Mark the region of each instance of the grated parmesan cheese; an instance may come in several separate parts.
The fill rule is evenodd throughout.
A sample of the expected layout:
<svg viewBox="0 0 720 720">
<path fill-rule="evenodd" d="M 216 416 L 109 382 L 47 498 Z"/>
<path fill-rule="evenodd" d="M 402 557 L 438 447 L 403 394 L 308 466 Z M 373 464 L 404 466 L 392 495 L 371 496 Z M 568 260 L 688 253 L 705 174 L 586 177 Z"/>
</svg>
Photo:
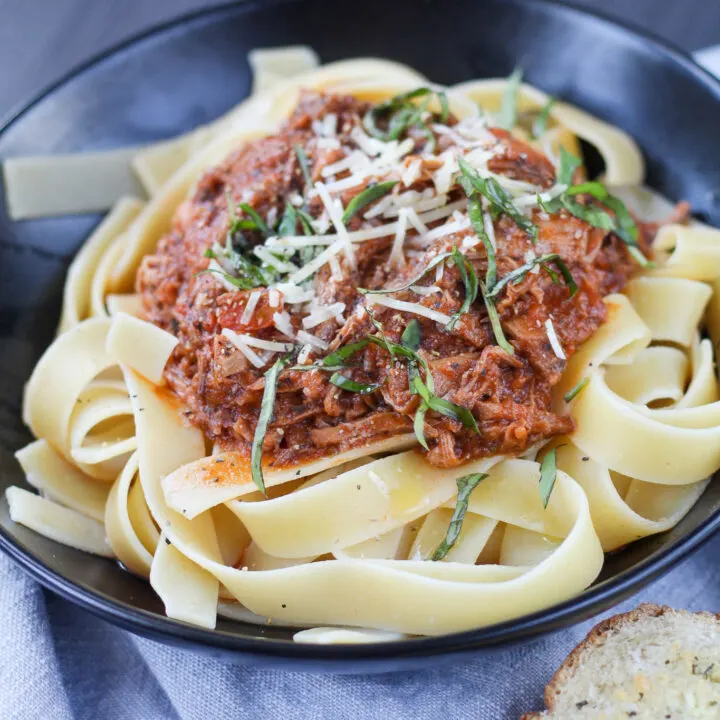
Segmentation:
<svg viewBox="0 0 720 720">
<path fill-rule="evenodd" d="M 302 342 L 317 348 L 323 351 L 328 349 L 329 344 L 320 338 L 307 332 L 303 330 L 299 330 L 297 334 L 297 339 Z"/>
<path fill-rule="evenodd" d="M 310 329 L 332 318 L 340 319 L 345 309 L 345 304 L 341 302 L 337 302 L 327 306 L 320 306 L 313 309 L 302 321 L 304 329 Z"/>
<path fill-rule="evenodd" d="M 564 351 L 560 343 L 551 319 L 545 321 L 545 327 L 550 344 L 555 355 L 560 359 L 565 360 L 566 356 Z"/>
<path fill-rule="evenodd" d="M 253 250 L 254 254 L 267 265 L 283 273 L 290 273 L 298 270 L 297 266 L 290 262 L 281 259 L 277 257 L 264 245 L 258 245 Z"/>
<path fill-rule="evenodd" d="M 240 319 L 240 323 L 244 325 L 248 324 L 252 318 L 255 309 L 260 299 L 261 295 L 260 291 L 254 290 L 250 295 L 247 302 Z"/>
<path fill-rule="evenodd" d="M 397 229 L 390 254 L 388 260 L 388 267 L 392 267 L 395 265 L 404 264 L 405 260 L 403 253 L 403 248 L 407 230 L 408 216 L 406 208 L 401 208 L 399 212 L 399 217 L 397 225 Z"/>
<path fill-rule="evenodd" d="M 295 346 L 291 343 L 286 343 L 261 339 L 250 335 L 237 333 L 225 327 L 221 333 L 232 342 L 239 341 L 247 346 L 269 351 L 273 353 L 280 352 L 289 352 Z"/>
<path fill-rule="evenodd" d="M 297 358 L 298 364 L 305 364 L 309 357 L 313 351 L 313 347 L 309 344 L 305 344 L 300 351 Z"/>
<path fill-rule="evenodd" d="M 387 297 L 379 295 L 370 295 L 366 297 L 366 302 L 371 305 L 378 304 L 394 309 L 422 316 L 444 325 L 447 325 L 451 320 L 450 316 L 417 303 L 413 303 L 402 301 Z"/>
<path fill-rule="evenodd" d="M 339 239 L 343 246 L 347 258 L 352 270 L 356 271 L 356 263 L 351 240 L 347 230 L 342 219 L 342 205 L 338 199 L 335 203 L 331 197 L 325 186 L 322 182 L 317 182 L 315 187 L 325 207 L 337 233 Z"/>
<path fill-rule="evenodd" d="M 223 336 L 235 347 L 239 350 L 252 365 L 257 368 L 262 368 L 266 362 L 245 344 L 236 333 L 228 329 L 224 329 L 222 332 Z"/>
<path fill-rule="evenodd" d="M 419 179 L 421 175 L 422 161 L 418 158 L 411 160 L 404 172 L 402 173 L 401 178 L 402 183 L 407 187 L 409 187 Z"/>
<path fill-rule="evenodd" d="M 270 289 L 268 293 L 268 303 L 270 307 L 275 308 L 279 307 L 280 303 L 280 299 L 281 297 L 279 292 L 275 289 Z"/>
<path fill-rule="evenodd" d="M 290 317 L 286 310 L 279 313 L 277 312 L 273 314 L 273 323 L 275 328 L 280 332 L 290 338 L 294 338 L 294 329 L 292 325 Z"/>
</svg>

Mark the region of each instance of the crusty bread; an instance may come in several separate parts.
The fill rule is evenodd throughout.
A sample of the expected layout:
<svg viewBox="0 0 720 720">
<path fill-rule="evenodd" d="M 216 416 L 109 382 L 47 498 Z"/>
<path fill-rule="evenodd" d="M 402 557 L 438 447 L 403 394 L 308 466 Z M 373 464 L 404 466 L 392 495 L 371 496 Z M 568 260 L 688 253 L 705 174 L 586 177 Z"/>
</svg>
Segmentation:
<svg viewBox="0 0 720 720">
<path fill-rule="evenodd" d="M 612 617 L 593 628 L 584 641 L 573 650 L 547 686 L 545 692 L 546 711 L 526 714 L 521 720 L 610 720 L 632 718 L 639 720 L 678 720 L 720 718 L 720 615 L 673 610 L 667 607 L 645 604 L 630 612 Z"/>
</svg>

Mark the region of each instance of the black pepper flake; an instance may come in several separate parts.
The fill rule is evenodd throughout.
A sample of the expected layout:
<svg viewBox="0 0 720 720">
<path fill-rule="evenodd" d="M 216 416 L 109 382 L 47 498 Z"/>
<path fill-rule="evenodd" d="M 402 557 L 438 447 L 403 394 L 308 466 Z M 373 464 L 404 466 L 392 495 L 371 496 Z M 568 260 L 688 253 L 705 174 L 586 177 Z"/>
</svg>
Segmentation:
<svg viewBox="0 0 720 720">
<path fill-rule="evenodd" d="M 644 698 L 644 693 L 640 692 L 639 693 L 639 699 L 641 702 Z"/>
<path fill-rule="evenodd" d="M 630 711 L 627 713 L 628 717 L 635 717 L 637 714 L 637 712 L 635 711 Z"/>
<path fill-rule="evenodd" d="M 144 410 L 144 408 L 138 408 L 138 412 L 143 412 Z"/>
<path fill-rule="evenodd" d="M 359 484 L 356 485 L 357 490 L 361 490 L 361 485 Z"/>
<path fill-rule="evenodd" d="M 582 456 L 582 461 L 589 461 L 590 458 L 588 456 L 584 456 L 583 458 Z"/>
<path fill-rule="evenodd" d="M 584 700 L 576 703 L 576 707 L 577 709 L 581 709 L 590 703 L 586 700 Z"/>
<path fill-rule="evenodd" d="M 283 603 L 282 605 L 281 603 L 281 606 L 284 610 L 287 606 L 287 605 Z"/>
<path fill-rule="evenodd" d="M 171 541 L 167 538 L 165 538 L 165 542 L 167 545 L 171 545 Z"/>
<path fill-rule="evenodd" d="M 215 461 L 216 464 L 220 464 L 224 462 L 224 459 L 220 458 L 217 458 Z"/>
<path fill-rule="evenodd" d="M 297 470 L 295 474 L 296 476 L 296 477 L 300 475 L 301 474 L 301 470 Z"/>
<path fill-rule="evenodd" d="M 215 476 L 211 481 L 212 483 L 216 483 L 219 482 L 219 477 Z"/>
</svg>

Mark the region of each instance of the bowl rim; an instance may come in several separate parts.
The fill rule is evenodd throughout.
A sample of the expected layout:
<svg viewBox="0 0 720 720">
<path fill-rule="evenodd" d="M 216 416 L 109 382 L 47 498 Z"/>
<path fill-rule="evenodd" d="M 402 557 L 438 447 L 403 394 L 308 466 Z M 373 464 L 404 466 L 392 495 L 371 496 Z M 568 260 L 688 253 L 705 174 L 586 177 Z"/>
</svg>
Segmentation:
<svg viewBox="0 0 720 720">
<path fill-rule="evenodd" d="M 368 663 L 391 659 L 404 659 L 431 655 L 460 656 L 478 652 L 481 648 L 519 641 L 587 618 L 603 610 L 662 575 L 720 530 L 720 510 L 716 510 L 698 526 L 666 547 L 659 549 L 637 564 L 565 601 L 521 617 L 484 627 L 437 636 L 413 638 L 391 642 L 354 645 L 322 645 L 294 643 L 285 639 L 245 636 L 222 630 L 200 628 L 117 600 L 91 586 L 72 580 L 51 568 L 0 525 L 0 549 L 42 585 L 94 615 L 135 633 L 170 643 L 187 643 L 257 658 L 330 661 L 338 665 Z M 298 0 L 236 0 L 182 14 L 129 37 L 77 64 L 29 100 L 19 103 L 0 120 L 0 138 L 36 106 L 70 81 L 117 55 L 154 38 L 187 26 L 231 13 L 294 3 Z M 544 4 L 580 20 L 598 22 L 636 41 L 641 41 L 682 68 L 714 95 L 720 106 L 720 81 L 678 46 L 630 22 L 618 19 L 605 12 L 578 7 L 564 0 L 542 0 Z M 539 6 L 538 0 L 509 0 L 516 7 Z"/>
</svg>

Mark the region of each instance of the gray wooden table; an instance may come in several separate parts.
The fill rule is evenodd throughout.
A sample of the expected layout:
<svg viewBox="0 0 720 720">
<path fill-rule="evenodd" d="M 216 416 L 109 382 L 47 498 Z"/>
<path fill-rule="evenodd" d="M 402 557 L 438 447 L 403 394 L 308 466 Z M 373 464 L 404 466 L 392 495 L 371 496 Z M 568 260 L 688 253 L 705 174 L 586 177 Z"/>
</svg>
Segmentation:
<svg viewBox="0 0 720 720">
<path fill-rule="evenodd" d="M 84 60 L 125 39 L 162 22 L 198 9 L 224 4 L 215 0 L 0 0 L 0 117 L 4 116 L 14 107 L 28 100 Z M 574 0 L 574 4 L 599 10 L 645 28 L 688 51 L 720 42 L 720 0 Z"/>
</svg>

